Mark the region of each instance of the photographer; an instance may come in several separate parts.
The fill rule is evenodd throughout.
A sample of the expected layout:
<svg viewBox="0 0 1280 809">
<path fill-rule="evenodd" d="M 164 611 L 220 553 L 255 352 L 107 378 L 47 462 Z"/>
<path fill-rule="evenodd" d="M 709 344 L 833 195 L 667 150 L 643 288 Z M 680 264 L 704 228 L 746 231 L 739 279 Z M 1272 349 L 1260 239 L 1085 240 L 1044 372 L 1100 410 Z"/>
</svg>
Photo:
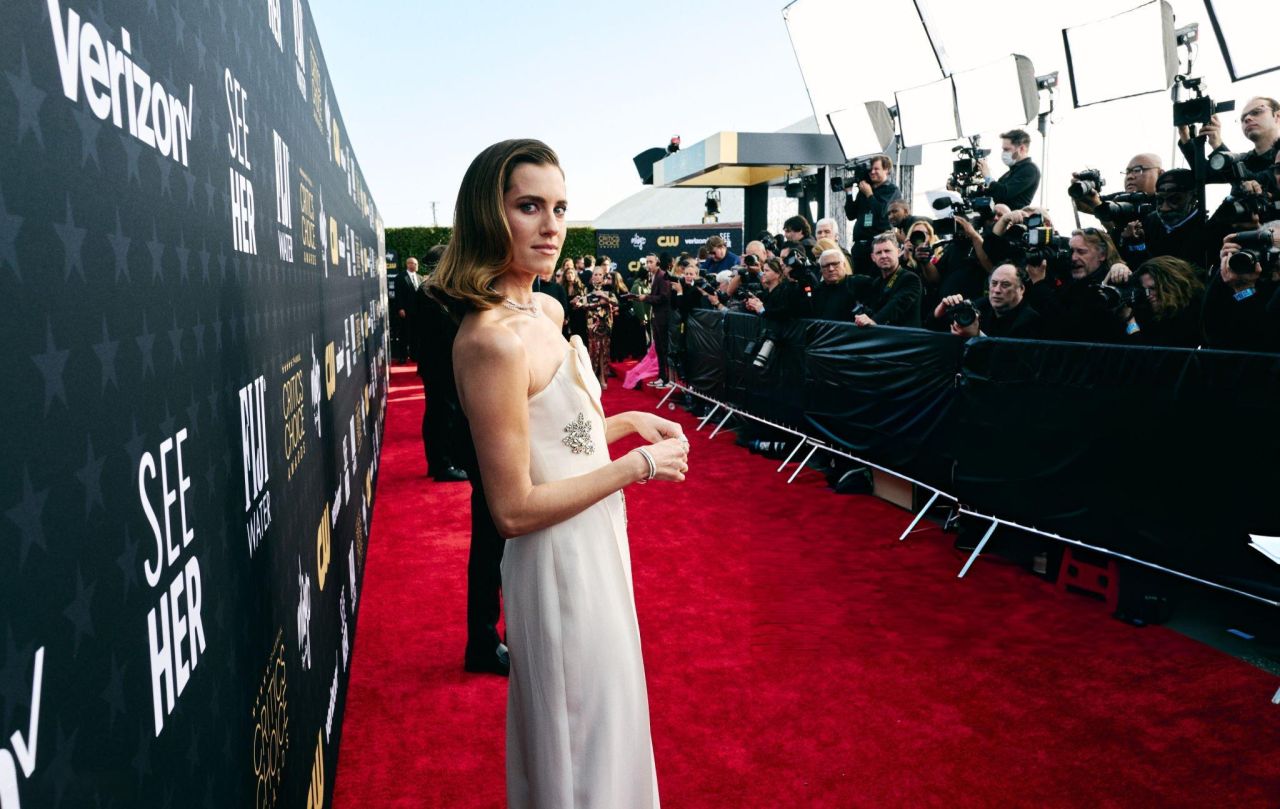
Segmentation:
<svg viewBox="0 0 1280 809">
<path fill-rule="evenodd" d="M 1152 152 L 1133 156 L 1124 170 L 1124 194 L 1141 194 L 1154 195 L 1156 191 L 1156 184 L 1163 171 L 1161 158 Z M 1069 193 L 1078 211 L 1095 215 L 1106 224 L 1106 216 L 1096 210 L 1105 202 L 1099 191 L 1101 183 L 1091 181 L 1092 172 L 1074 172 L 1072 176 L 1073 183 L 1069 189 Z M 1082 188 L 1076 185 L 1083 180 L 1088 181 L 1089 186 Z M 1084 193 L 1072 193 L 1072 189 L 1078 189 Z"/>
<path fill-rule="evenodd" d="M 1254 145 L 1252 150 L 1234 155 L 1250 173 L 1257 174 L 1269 171 L 1277 156 L 1277 148 L 1280 143 L 1280 102 L 1268 97 L 1255 97 L 1250 99 L 1241 115 L 1241 128 L 1244 135 Z M 1222 140 L 1220 122 L 1216 114 L 1200 128 L 1199 136 L 1204 137 L 1213 152 L 1229 152 Z M 1189 165 L 1194 166 L 1194 151 L 1196 147 L 1191 140 L 1189 127 L 1179 126 L 1178 131 L 1179 145 Z M 1232 182 L 1232 193 L 1238 195 L 1242 192 L 1241 181 Z"/>
<path fill-rule="evenodd" d="M 853 323 L 861 328 L 879 325 L 917 327 L 921 326 L 920 302 L 922 293 L 922 284 L 919 276 L 900 265 L 901 252 L 895 232 L 889 231 L 873 237 L 871 247 L 871 259 L 880 274 L 862 296 L 859 302 L 862 310 L 855 315 Z"/>
<path fill-rule="evenodd" d="M 1146 261 L 1134 274 L 1131 283 L 1136 283 L 1143 291 L 1143 295 L 1135 300 L 1130 310 L 1126 332 L 1129 342 L 1144 345 L 1189 348 L 1197 348 L 1202 342 L 1200 317 L 1203 305 L 1204 287 L 1198 276 L 1200 271 L 1188 262 L 1172 256 L 1162 256 Z"/>
<path fill-rule="evenodd" d="M 1129 222 L 1122 231 L 1119 249 L 1121 255 L 1128 264 L 1136 265 L 1149 259 L 1164 256 L 1172 256 L 1200 268 L 1210 266 L 1206 253 L 1210 243 L 1207 227 L 1196 205 L 1194 173 L 1188 169 L 1173 169 L 1160 175 L 1156 186 L 1157 210 L 1142 219 Z"/>
<path fill-rule="evenodd" d="M 863 292 L 870 282 L 865 276 L 855 276 L 845 254 L 838 248 L 823 250 L 818 259 L 823 282 L 814 290 L 813 317 L 817 319 L 840 321 L 852 321 L 854 308 Z"/>
<path fill-rule="evenodd" d="M 1127 280 L 1129 276 L 1128 268 L 1121 261 L 1114 243 L 1103 229 L 1086 228 L 1074 231 L 1069 241 L 1070 259 L 1069 277 L 1056 289 L 1047 311 L 1040 311 L 1045 319 L 1046 337 L 1063 340 L 1086 342 L 1122 342 L 1125 335 L 1125 325 L 1115 291 L 1108 283 Z"/>
<path fill-rule="evenodd" d="M 776 258 L 771 258 L 764 263 L 760 272 L 762 291 L 758 294 L 750 293 L 745 305 L 746 310 L 772 321 L 788 321 L 804 315 L 803 307 L 799 299 L 801 293 L 796 283 L 785 276 L 782 261 Z"/>
<path fill-rule="evenodd" d="M 740 258 L 729 250 L 725 240 L 719 235 L 710 236 L 706 243 L 708 255 L 701 265 L 701 269 L 712 274 L 738 266 L 741 262 Z"/>
<path fill-rule="evenodd" d="M 1042 331 L 1042 320 L 1039 314 L 1026 303 L 1024 296 L 1028 280 L 1025 273 L 1011 264 L 1002 264 L 993 270 L 989 283 L 987 296 L 973 302 L 960 295 L 952 295 L 943 299 L 933 311 L 933 318 L 948 325 L 952 334 L 964 337 L 986 336 L 1028 339 L 1038 339 Z"/>
<path fill-rule="evenodd" d="M 1222 350 L 1259 351 L 1280 351 L 1280 292 L 1263 263 L 1274 264 L 1273 253 L 1255 248 L 1244 249 L 1234 240 L 1246 234 L 1229 234 L 1220 253 L 1219 271 L 1211 281 L 1205 294 L 1202 321 L 1206 347 Z"/>
<path fill-rule="evenodd" d="M 824 239 L 828 239 L 836 244 L 845 254 L 851 268 L 853 263 L 852 255 L 840 244 L 836 220 L 831 217 L 825 217 L 815 222 L 815 241 L 821 241 Z"/>
<path fill-rule="evenodd" d="M 875 270 L 870 257 L 870 239 L 890 229 L 891 225 L 888 216 L 889 205 L 901 196 L 898 187 L 890 181 L 893 165 L 892 161 L 887 155 L 879 154 L 870 159 L 865 179 L 860 179 L 856 186 L 856 192 L 851 188 L 845 200 L 845 215 L 852 225 L 853 253 L 855 271 L 866 274 L 874 274 Z"/>
<path fill-rule="evenodd" d="M 987 182 L 986 192 L 996 204 L 1006 204 L 1011 208 L 1021 208 L 1031 204 L 1040 183 L 1040 170 L 1029 157 L 1030 135 L 1022 129 L 1014 129 L 1001 134 L 1002 144 L 1001 158 L 1008 171 L 997 180 Z M 978 161 L 978 167 L 985 176 L 990 176 L 985 158 Z"/>
</svg>

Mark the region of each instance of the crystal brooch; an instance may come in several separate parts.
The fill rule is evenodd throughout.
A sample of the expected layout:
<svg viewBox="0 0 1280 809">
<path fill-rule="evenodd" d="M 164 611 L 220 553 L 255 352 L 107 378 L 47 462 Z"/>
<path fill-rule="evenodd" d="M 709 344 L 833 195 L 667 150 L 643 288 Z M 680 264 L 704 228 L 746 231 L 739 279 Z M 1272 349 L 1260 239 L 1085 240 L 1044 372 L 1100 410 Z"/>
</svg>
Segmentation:
<svg viewBox="0 0 1280 809">
<path fill-rule="evenodd" d="M 562 439 L 562 443 L 571 449 L 574 454 L 585 454 L 589 455 L 594 453 L 595 447 L 591 440 L 591 431 L 592 423 L 585 418 L 583 412 L 579 412 L 576 419 L 564 427 L 564 431 L 567 435 Z"/>
</svg>

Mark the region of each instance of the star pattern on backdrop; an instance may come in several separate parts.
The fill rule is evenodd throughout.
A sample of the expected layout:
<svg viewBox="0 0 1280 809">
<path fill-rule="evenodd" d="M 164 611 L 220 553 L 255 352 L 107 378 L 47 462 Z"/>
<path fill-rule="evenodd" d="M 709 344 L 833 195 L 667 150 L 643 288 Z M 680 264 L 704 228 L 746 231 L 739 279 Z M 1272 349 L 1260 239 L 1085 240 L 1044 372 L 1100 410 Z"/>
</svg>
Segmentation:
<svg viewBox="0 0 1280 809">
<path fill-rule="evenodd" d="M 93 629 L 91 601 L 96 587 L 96 583 L 90 583 L 86 588 L 80 569 L 76 570 L 76 596 L 69 605 L 63 610 L 63 614 L 72 624 L 74 629 L 73 652 L 73 657 L 78 657 L 78 652 L 82 636 L 87 635 L 92 638 L 95 634 Z"/>
<path fill-rule="evenodd" d="M 38 115 L 47 94 L 32 83 L 26 50 L 24 45 L 21 50 L 21 68 L 18 74 L 6 71 L 8 83 L 17 101 L 17 113 L 18 125 L 17 141 L 20 145 L 29 131 L 40 147 L 44 148 L 42 129 Z"/>
<path fill-rule="evenodd" d="M 63 245 L 64 255 L 64 280 L 69 280 L 73 269 L 78 272 L 83 282 L 87 283 L 83 266 L 83 242 L 88 230 L 76 225 L 69 193 L 66 197 L 66 219 L 64 223 L 53 223 L 53 227 Z"/>
<path fill-rule="evenodd" d="M 125 537 L 122 543 L 123 549 L 120 555 L 116 558 L 116 562 L 122 573 L 123 581 L 122 587 L 127 599 L 131 586 L 138 586 L 137 569 L 137 557 L 140 544 L 132 538 L 130 527 L 126 523 L 125 528 Z"/>
<path fill-rule="evenodd" d="M 16 727 L 15 717 L 19 706 L 29 703 L 34 649 L 34 644 L 28 644 L 21 648 L 16 646 L 11 625 L 5 625 L 5 636 L 4 655 L 0 659 L 5 663 L 0 669 L 0 696 L 3 700 L 3 712 L 4 728 Z"/>
<path fill-rule="evenodd" d="M 10 213 L 6 206 L 2 188 L 0 188 L 0 265 L 7 264 L 17 277 L 20 284 L 23 280 L 16 249 L 16 243 L 24 218 Z"/>
<path fill-rule="evenodd" d="M 75 472 L 76 477 L 81 483 L 85 490 L 85 515 L 87 520 L 90 515 L 95 504 L 105 510 L 101 484 L 102 469 L 107 456 L 95 456 L 91 436 L 87 440 L 86 459 L 84 465 Z"/>
<path fill-rule="evenodd" d="M 98 140 L 102 127 L 102 123 L 86 106 L 78 105 L 72 108 L 71 113 L 78 127 L 81 137 L 81 168 L 85 168 L 91 156 L 96 167 L 100 172 L 101 166 L 98 150 Z"/>
<path fill-rule="evenodd" d="M 70 350 L 58 349 L 55 343 L 50 318 L 46 318 L 46 349 L 44 353 L 31 355 L 32 362 L 36 365 L 44 380 L 45 388 L 44 414 L 47 415 L 52 401 L 57 397 L 65 407 L 67 403 L 63 375 Z"/>
<path fill-rule="evenodd" d="M 153 376 L 155 372 L 153 358 L 153 351 L 155 335 L 148 329 L 147 316 L 144 310 L 143 317 L 142 331 L 135 339 L 137 344 L 142 355 L 142 376 L 145 378 L 149 369 Z"/>
<path fill-rule="evenodd" d="M 115 232 L 106 236 L 113 252 L 115 273 L 114 280 L 118 284 L 122 274 L 127 281 L 132 282 L 128 261 L 128 253 L 132 240 L 123 233 L 118 207 L 115 212 Z"/>
<path fill-rule="evenodd" d="M 102 341 L 91 346 L 102 367 L 102 389 L 104 393 L 108 382 L 118 389 L 119 385 L 116 374 L 116 357 L 120 341 L 111 339 L 105 314 L 102 317 Z"/>
</svg>

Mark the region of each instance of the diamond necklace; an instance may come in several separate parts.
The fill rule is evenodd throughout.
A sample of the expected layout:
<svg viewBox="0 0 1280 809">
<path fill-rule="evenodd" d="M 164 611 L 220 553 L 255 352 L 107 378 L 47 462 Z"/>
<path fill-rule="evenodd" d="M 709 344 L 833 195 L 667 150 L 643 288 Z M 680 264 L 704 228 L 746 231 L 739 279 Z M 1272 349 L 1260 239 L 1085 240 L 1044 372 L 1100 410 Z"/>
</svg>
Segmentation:
<svg viewBox="0 0 1280 809">
<path fill-rule="evenodd" d="M 541 314 L 541 310 L 536 301 L 528 304 L 521 304 L 505 296 L 503 302 L 504 306 L 515 311 L 518 311 L 535 318 Z"/>
</svg>

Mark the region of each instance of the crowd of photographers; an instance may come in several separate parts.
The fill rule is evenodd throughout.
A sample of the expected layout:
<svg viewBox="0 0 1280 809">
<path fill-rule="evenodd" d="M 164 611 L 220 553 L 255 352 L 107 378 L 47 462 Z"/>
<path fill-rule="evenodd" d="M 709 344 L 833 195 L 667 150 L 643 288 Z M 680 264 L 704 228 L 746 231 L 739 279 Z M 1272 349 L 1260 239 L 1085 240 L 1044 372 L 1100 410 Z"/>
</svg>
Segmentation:
<svg viewBox="0 0 1280 809">
<path fill-rule="evenodd" d="M 1188 162 L 1195 166 L 1195 149 L 1201 149 L 1205 183 L 1230 185 L 1230 193 L 1216 211 L 1202 211 L 1203 185 L 1191 169 L 1165 169 L 1156 154 L 1136 154 L 1125 167 L 1123 192 L 1104 193 L 1101 171 L 1089 170 L 1072 174 L 1069 193 L 1078 211 L 1096 216 L 1100 227 L 1057 228 L 1049 212 L 1032 206 L 1041 174 L 1028 155 L 1030 136 L 1018 129 L 1002 134 L 1003 176 L 992 180 L 982 149 L 958 146 L 947 198 L 934 203 L 936 217 L 915 216 L 892 181 L 892 160 L 883 154 L 859 164 L 832 185 L 844 191 L 850 240 L 842 244 L 834 219 L 819 220 L 813 228 L 801 215 L 787 219 L 780 236 L 762 235 L 747 244 L 741 258 L 723 250 L 701 262 L 699 273 L 687 277 L 687 287 L 702 292 L 697 305 L 753 313 L 771 321 L 812 318 L 852 322 L 860 327 L 896 326 L 950 331 L 954 334 L 1269 352 L 1280 351 L 1280 163 L 1280 102 L 1254 97 L 1241 115 L 1242 133 L 1252 148 L 1238 154 L 1226 148 L 1216 116 L 1197 131 L 1179 128 L 1180 141 Z"/>
</svg>

